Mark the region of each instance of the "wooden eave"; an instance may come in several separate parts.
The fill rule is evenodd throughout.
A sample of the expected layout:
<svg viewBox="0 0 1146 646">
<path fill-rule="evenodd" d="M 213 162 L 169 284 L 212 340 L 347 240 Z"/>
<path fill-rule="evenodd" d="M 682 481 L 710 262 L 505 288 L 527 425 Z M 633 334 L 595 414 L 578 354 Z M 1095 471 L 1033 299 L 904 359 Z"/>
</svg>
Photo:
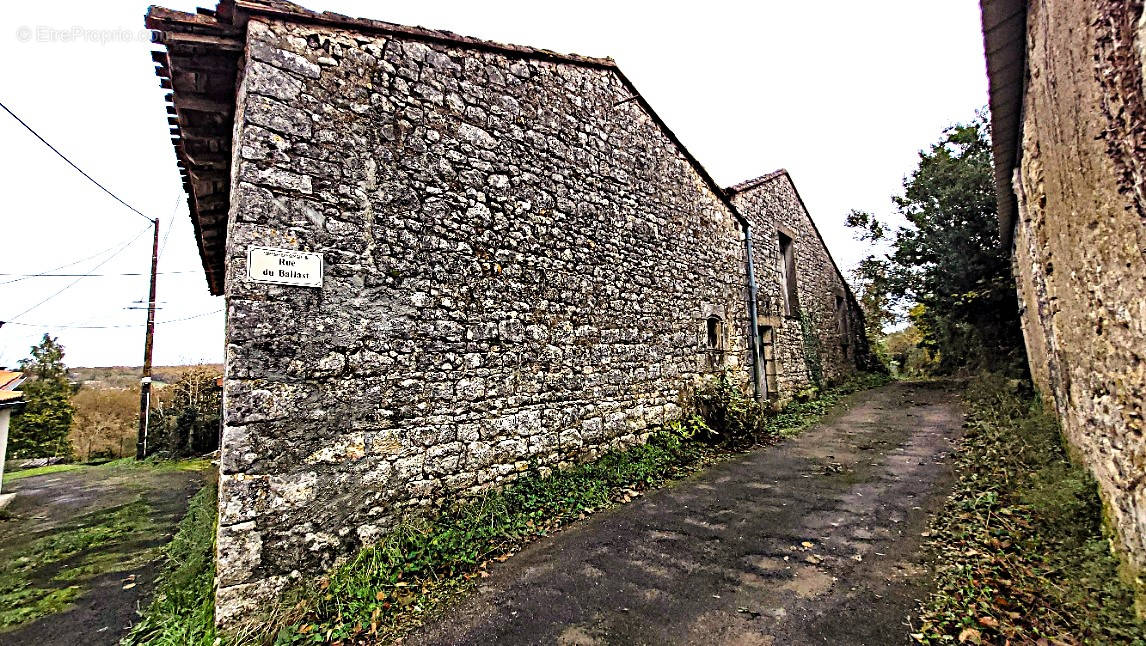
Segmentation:
<svg viewBox="0 0 1146 646">
<path fill-rule="evenodd" d="M 1027 76 L 1026 51 L 1026 29 L 1027 9 L 1025 0 L 981 0 L 982 26 L 987 73 L 989 81 L 989 99 L 995 182 L 1000 236 L 1004 246 L 1010 248 L 1017 211 L 1017 202 L 1012 183 L 1012 176 L 1021 155 L 1022 108 Z"/>
<path fill-rule="evenodd" d="M 231 152 L 237 73 L 245 42 L 245 30 L 221 19 L 217 12 L 205 10 L 193 14 L 152 6 L 147 13 L 144 26 L 153 31 L 152 40 L 164 48 L 151 53 L 161 85 L 171 90 L 166 96 L 173 145 L 187 198 L 194 231 L 210 292 L 216 296 L 224 293 L 226 221 L 229 208 Z"/>
</svg>

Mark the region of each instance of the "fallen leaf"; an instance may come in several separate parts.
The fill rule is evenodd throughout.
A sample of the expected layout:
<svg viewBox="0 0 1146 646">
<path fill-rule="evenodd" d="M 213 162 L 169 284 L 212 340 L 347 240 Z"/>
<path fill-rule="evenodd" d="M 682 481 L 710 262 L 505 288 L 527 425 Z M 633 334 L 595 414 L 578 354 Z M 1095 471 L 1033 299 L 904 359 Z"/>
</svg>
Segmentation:
<svg viewBox="0 0 1146 646">
<path fill-rule="evenodd" d="M 982 625 L 992 628 L 997 628 L 999 624 L 997 620 L 990 616 L 983 616 L 978 619 L 978 622 Z"/>
<path fill-rule="evenodd" d="M 965 628 L 960 633 L 958 637 L 960 643 L 970 642 L 976 644 L 981 643 L 981 634 L 978 630 L 971 628 Z"/>
</svg>

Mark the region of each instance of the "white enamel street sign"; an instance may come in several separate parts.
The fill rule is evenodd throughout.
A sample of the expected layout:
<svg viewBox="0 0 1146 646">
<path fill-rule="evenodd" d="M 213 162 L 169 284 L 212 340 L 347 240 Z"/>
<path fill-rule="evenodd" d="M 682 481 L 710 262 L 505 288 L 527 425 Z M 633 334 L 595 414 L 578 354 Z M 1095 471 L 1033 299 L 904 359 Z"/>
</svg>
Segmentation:
<svg viewBox="0 0 1146 646">
<path fill-rule="evenodd" d="M 250 247 L 248 253 L 247 272 L 249 280 L 257 282 L 312 287 L 321 287 L 323 278 L 323 254 L 299 252 L 287 249 L 280 249 L 265 247 Z"/>
</svg>

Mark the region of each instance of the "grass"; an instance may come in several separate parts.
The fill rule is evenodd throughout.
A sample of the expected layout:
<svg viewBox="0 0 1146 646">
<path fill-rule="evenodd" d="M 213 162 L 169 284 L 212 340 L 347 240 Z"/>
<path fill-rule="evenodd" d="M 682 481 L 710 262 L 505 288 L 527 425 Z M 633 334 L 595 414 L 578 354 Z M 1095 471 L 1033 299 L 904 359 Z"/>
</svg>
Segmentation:
<svg viewBox="0 0 1146 646">
<path fill-rule="evenodd" d="M 35 540 L 17 556 L 11 555 L 0 564 L 0 630 L 9 629 L 26 622 L 65 610 L 86 588 L 86 583 L 103 572 L 121 569 L 124 563 L 148 559 L 148 555 L 127 547 L 140 534 L 151 531 L 150 507 L 139 497 L 130 503 L 81 516 L 67 526 Z"/>
<path fill-rule="evenodd" d="M 1146 644 L 1146 628 L 1135 618 L 1133 590 L 1118 579 L 1118 563 L 1103 532 L 1102 507 L 1095 483 L 1085 470 L 1071 463 L 1063 446 L 1057 420 L 1019 383 L 987 375 L 972 382 L 966 394 L 968 409 L 967 431 L 957 458 L 958 487 L 929 529 L 938 567 L 936 592 L 923 603 L 913 638 L 922 643 Z"/>
<path fill-rule="evenodd" d="M 398 639 L 483 578 L 489 565 L 505 560 L 524 545 L 598 511 L 627 502 L 647 491 L 740 451 L 692 439 L 681 425 L 653 434 L 645 444 L 606 454 L 594 461 L 564 470 L 535 469 L 505 488 L 478 499 L 447 505 L 433 514 L 408 517 L 376 543 L 312 585 L 287 592 L 280 606 L 236 634 L 216 636 L 213 623 L 214 538 L 217 502 L 215 486 L 208 486 L 193 499 L 188 513 L 166 552 L 168 564 L 161 576 L 156 598 L 124 642 L 128 645 L 167 645 L 229 643 L 271 643 L 382 642 Z M 818 420 L 847 393 L 887 383 L 886 377 L 863 377 L 822 393 L 820 399 L 793 403 L 764 422 L 759 444 L 797 432 Z"/>
<path fill-rule="evenodd" d="M 596 461 L 544 476 L 535 471 L 506 488 L 479 500 L 451 508 L 429 518 L 409 518 L 378 544 L 365 550 L 301 596 L 287 614 L 288 622 L 277 634 L 277 643 L 324 642 L 352 639 L 390 640 L 402 634 L 444 599 L 464 589 L 477 580 L 490 562 L 502 561 L 526 543 L 596 511 L 630 499 L 673 478 L 682 476 L 714 454 L 714 450 L 666 432 L 654 435 L 646 444 L 607 454 Z"/>
<path fill-rule="evenodd" d="M 214 614 L 214 545 L 217 510 L 217 485 L 210 481 L 189 502 L 187 514 L 181 522 L 171 542 L 164 548 L 165 566 L 159 578 L 155 598 L 142 614 L 142 618 L 123 641 L 125 645 L 144 644 L 179 646 L 196 645 L 210 646 L 215 643 Z"/>
<path fill-rule="evenodd" d="M 146 469 L 158 472 L 183 471 L 197 471 L 209 469 L 211 465 L 209 459 L 197 458 L 178 460 L 165 460 L 149 459 L 139 462 L 130 457 L 126 457 L 113 460 L 97 465 L 91 465 L 79 463 L 59 464 L 3 473 L 3 483 L 25 478 L 80 469 L 102 469 L 111 470 L 134 469 Z"/>
<path fill-rule="evenodd" d="M 0 545 L 0 631 L 10 630 L 28 622 L 64 611 L 90 589 L 97 578 L 110 572 L 120 572 L 144 565 L 158 557 L 159 549 L 140 547 L 161 537 L 165 529 L 152 521 L 153 509 L 141 494 L 121 504 L 104 508 L 74 518 L 62 525 L 24 543 Z M 146 462 L 137 464 L 131 458 L 96 466 L 74 464 L 49 466 L 6 474 L 5 480 L 83 469 L 84 473 L 77 480 L 88 483 L 115 476 L 117 482 L 135 483 L 139 476 L 174 470 L 199 470 L 211 467 L 207 460 L 189 460 L 166 464 Z M 21 517 L 3 509 L 3 522 L 21 523 Z"/>
<path fill-rule="evenodd" d="M 57 464 L 16 471 L 3 473 L 3 482 L 8 482 L 29 477 L 73 470 L 86 467 L 80 464 Z"/>
<path fill-rule="evenodd" d="M 277 631 L 257 630 L 243 637 L 255 641 L 272 641 L 277 644 L 384 642 L 400 638 L 442 607 L 444 601 L 463 592 L 480 580 L 491 563 L 505 560 L 526 544 L 597 511 L 630 501 L 648 491 L 739 451 L 692 439 L 686 425 L 676 425 L 652 435 L 645 444 L 605 454 L 595 461 L 560 471 L 534 470 L 502 490 L 460 505 L 449 505 L 434 515 L 408 518 L 377 543 L 318 581 L 317 585 L 288 594 L 278 614 L 263 625 L 278 626 Z M 754 443 L 767 443 L 784 434 L 793 434 L 818 420 L 847 393 L 885 383 L 884 376 L 863 377 L 822 393 L 818 400 L 791 403 L 784 411 L 765 420 Z"/>
</svg>

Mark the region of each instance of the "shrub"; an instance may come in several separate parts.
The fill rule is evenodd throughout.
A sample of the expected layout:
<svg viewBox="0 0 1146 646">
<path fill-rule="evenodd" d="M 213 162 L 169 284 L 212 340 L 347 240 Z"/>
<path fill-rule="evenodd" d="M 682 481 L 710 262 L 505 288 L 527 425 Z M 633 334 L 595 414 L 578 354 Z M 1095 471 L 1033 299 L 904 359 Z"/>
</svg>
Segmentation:
<svg viewBox="0 0 1146 646">
<path fill-rule="evenodd" d="M 766 423 L 768 412 L 765 406 L 741 390 L 725 373 L 702 388 L 695 394 L 693 403 L 697 415 L 689 420 L 690 428 L 697 439 L 730 447 L 745 447 L 760 442 L 768 434 Z"/>
<path fill-rule="evenodd" d="M 1133 590 L 1117 578 L 1118 560 L 1112 555 L 1102 525 L 1102 503 L 1091 475 L 1068 459 L 1056 416 L 1044 409 L 1027 382 L 994 374 L 977 377 L 967 390 L 967 430 L 957 457 L 958 485 L 929 531 L 938 564 L 936 592 L 923 603 L 915 640 L 924 643 L 1030 643 L 1075 644 L 1146 643 L 1146 628 L 1135 619 Z"/>
</svg>

